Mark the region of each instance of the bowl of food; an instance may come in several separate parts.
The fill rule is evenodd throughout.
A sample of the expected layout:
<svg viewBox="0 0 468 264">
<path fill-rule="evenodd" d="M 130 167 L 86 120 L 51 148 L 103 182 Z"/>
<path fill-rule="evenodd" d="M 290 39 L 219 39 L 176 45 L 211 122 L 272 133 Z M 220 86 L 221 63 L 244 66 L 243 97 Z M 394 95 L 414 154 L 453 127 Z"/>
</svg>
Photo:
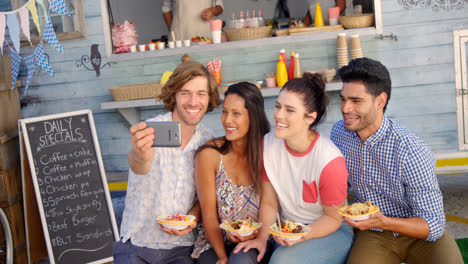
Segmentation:
<svg viewBox="0 0 468 264">
<path fill-rule="evenodd" d="M 178 212 L 176 215 L 172 215 L 158 216 L 157 219 L 157 223 L 161 224 L 164 228 L 167 228 L 181 230 L 185 229 L 190 225 L 194 223 L 195 217 L 196 216 L 190 215 L 180 215 Z"/>
<path fill-rule="evenodd" d="M 251 235 L 254 231 L 261 227 L 262 224 L 256 222 L 249 218 L 250 219 L 244 220 L 240 219 L 233 222 L 228 222 L 230 221 L 225 220 L 220 224 L 220 228 L 224 229 L 232 234 L 237 234 L 241 236 L 247 236 Z"/>
<path fill-rule="evenodd" d="M 355 203 L 351 205 L 340 208 L 338 211 L 339 214 L 345 217 L 351 218 L 351 219 L 356 221 L 369 219 L 371 215 L 379 211 L 380 210 L 378 206 L 372 205 L 372 201 L 367 201 L 364 203 Z"/>
<path fill-rule="evenodd" d="M 270 227 L 269 232 L 269 233 L 273 235 L 282 237 L 291 241 L 294 241 L 299 239 L 305 235 L 310 229 L 308 226 L 290 221 L 286 220 L 285 222 L 281 221 L 281 227 L 279 227 L 277 223 L 275 223 Z"/>
</svg>

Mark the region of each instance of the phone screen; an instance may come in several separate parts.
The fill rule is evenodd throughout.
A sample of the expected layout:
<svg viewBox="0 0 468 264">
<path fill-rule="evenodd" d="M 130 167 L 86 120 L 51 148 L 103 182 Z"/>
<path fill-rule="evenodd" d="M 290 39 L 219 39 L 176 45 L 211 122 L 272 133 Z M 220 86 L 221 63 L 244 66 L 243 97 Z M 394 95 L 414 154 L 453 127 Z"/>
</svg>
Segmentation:
<svg viewBox="0 0 468 264">
<path fill-rule="evenodd" d="M 154 131 L 155 138 L 152 147 L 181 147 L 181 141 L 180 122 L 147 122 L 148 127 L 153 127 Z"/>
</svg>

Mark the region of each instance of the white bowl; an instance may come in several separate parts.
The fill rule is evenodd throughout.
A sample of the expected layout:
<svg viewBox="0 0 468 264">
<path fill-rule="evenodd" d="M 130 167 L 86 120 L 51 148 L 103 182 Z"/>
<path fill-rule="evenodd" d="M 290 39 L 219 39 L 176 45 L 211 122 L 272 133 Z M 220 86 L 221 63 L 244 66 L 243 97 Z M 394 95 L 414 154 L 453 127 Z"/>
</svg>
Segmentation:
<svg viewBox="0 0 468 264">
<path fill-rule="evenodd" d="M 247 236 L 251 235 L 254 231 L 255 230 L 249 230 L 251 231 L 243 232 L 236 232 L 230 231 L 231 234 L 234 235 Z"/>
</svg>

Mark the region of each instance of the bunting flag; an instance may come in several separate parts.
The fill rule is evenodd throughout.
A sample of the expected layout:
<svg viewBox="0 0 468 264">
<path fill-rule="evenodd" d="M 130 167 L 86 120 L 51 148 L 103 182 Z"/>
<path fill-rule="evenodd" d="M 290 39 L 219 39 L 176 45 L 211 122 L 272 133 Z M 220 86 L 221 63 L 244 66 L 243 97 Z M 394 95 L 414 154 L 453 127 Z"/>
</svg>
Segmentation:
<svg viewBox="0 0 468 264">
<path fill-rule="evenodd" d="M 49 0 L 50 6 L 49 10 L 52 11 L 60 13 L 64 15 L 71 16 L 70 12 L 68 10 L 67 4 L 63 1 L 65 0 Z"/>
<path fill-rule="evenodd" d="M 11 75 L 12 82 L 11 85 L 11 89 L 13 89 L 15 87 L 17 78 L 19 71 L 21 59 L 21 55 L 20 57 L 14 50 L 10 48 L 11 56 L 11 64 L 12 68 Z"/>
<path fill-rule="evenodd" d="M 24 61 L 27 67 L 28 71 L 27 80 L 24 93 L 26 94 L 27 92 L 27 90 L 30 84 L 30 82 L 33 76 L 35 68 L 34 65 L 34 55 L 32 55 L 24 58 Z"/>
<path fill-rule="evenodd" d="M 45 70 L 49 73 L 54 77 L 55 77 L 55 74 L 48 61 L 45 55 L 44 54 L 43 43 L 41 39 L 34 53 L 35 64 L 39 66 Z"/>
<path fill-rule="evenodd" d="M 31 13 L 33 21 L 36 26 L 39 33 L 40 36 L 41 34 L 41 30 L 39 21 L 38 16 L 36 5 L 36 1 L 34 0 L 30 0 L 27 4 L 26 6 L 29 10 Z"/>
<path fill-rule="evenodd" d="M 44 53 L 43 38 L 53 47 L 63 54 L 63 50 L 56 36 L 48 11 L 52 11 L 57 12 L 63 15 L 71 15 L 66 4 L 65 0 L 49 0 L 49 10 L 47 10 L 44 4 L 44 0 L 28 0 L 25 4 L 16 10 L 8 11 L 0 11 L 0 42 L 3 46 L 0 46 L 0 51 L 2 55 L 8 45 L 11 55 L 11 74 L 12 78 L 11 90 L 15 87 L 19 72 L 20 64 L 23 59 L 28 71 L 27 79 L 25 89 L 25 94 L 29 86 L 35 70 L 35 65 L 37 65 L 55 77 L 55 73 Z M 31 14 L 32 19 L 40 36 L 42 37 L 33 54 L 23 58 L 19 55 L 20 49 L 20 29 L 31 44 L 30 23 L 28 9 Z M 44 12 L 45 24 L 42 31 L 38 15 L 38 12 L 36 4 L 42 8 Z M 5 36 L 6 27 L 8 27 L 9 41 L 5 42 Z"/>
<path fill-rule="evenodd" d="M 0 44 L 1 42 L 0 49 L 2 56 L 3 54 L 3 49 L 4 37 L 6 23 L 4 14 L 0 14 Z"/>
<path fill-rule="evenodd" d="M 19 24 L 17 18 L 16 13 L 11 13 L 13 14 L 7 14 L 6 19 L 6 24 L 7 24 L 11 40 L 12 40 L 15 49 L 19 54 L 20 48 L 20 44 L 19 33 L 20 35 L 19 28 Z"/>
<path fill-rule="evenodd" d="M 62 47 L 61 46 L 57 38 L 51 22 L 49 18 L 47 18 L 46 24 L 44 28 L 44 32 L 43 37 L 48 43 L 60 52 L 63 53 Z"/>
<path fill-rule="evenodd" d="M 32 44 L 30 38 L 29 17 L 28 10 L 28 9 L 24 7 L 25 8 L 20 9 L 19 13 L 20 17 L 21 28 L 23 33 L 32 46 Z"/>
</svg>

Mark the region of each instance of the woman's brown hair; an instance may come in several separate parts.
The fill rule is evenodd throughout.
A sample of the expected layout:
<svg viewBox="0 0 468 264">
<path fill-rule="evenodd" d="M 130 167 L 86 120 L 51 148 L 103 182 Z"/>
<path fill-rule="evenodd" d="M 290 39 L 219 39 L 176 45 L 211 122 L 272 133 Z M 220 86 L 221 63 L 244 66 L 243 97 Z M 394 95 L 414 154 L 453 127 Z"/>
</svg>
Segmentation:
<svg viewBox="0 0 468 264">
<path fill-rule="evenodd" d="M 312 74 L 305 72 L 302 78 L 296 78 L 292 79 L 285 84 L 281 90 L 281 91 L 285 90 L 296 93 L 302 96 L 302 100 L 306 109 L 307 115 L 314 112 L 318 113 L 316 118 L 309 128 L 311 129 L 320 123 L 326 115 L 326 111 L 328 103 L 328 97 L 325 92 L 325 84 L 323 80 L 319 74 Z"/>
<path fill-rule="evenodd" d="M 270 131 L 270 126 L 264 110 L 264 99 L 259 89 L 253 84 L 246 82 L 241 82 L 236 84 L 231 85 L 224 94 L 225 99 L 230 94 L 235 94 L 243 98 L 245 102 L 245 108 L 247 109 L 250 121 L 250 125 L 248 133 L 248 139 L 247 150 L 251 176 L 253 182 L 259 191 L 262 163 L 262 137 Z M 221 154 L 225 154 L 228 153 L 231 147 L 231 142 L 224 137 L 224 144 L 219 147 L 207 144 L 199 148 L 196 153 L 198 153 L 206 148 L 212 148 L 216 150 Z"/>
<path fill-rule="evenodd" d="M 175 99 L 176 97 L 176 93 L 188 82 L 199 76 L 206 77 L 208 82 L 209 102 L 207 112 L 210 112 L 220 104 L 221 102 L 218 91 L 218 87 L 215 79 L 211 72 L 203 65 L 198 62 L 194 61 L 188 61 L 182 63 L 176 68 L 166 84 L 163 87 L 161 93 L 157 98 L 163 102 L 165 109 L 172 112 L 174 109 L 176 103 Z"/>
</svg>

